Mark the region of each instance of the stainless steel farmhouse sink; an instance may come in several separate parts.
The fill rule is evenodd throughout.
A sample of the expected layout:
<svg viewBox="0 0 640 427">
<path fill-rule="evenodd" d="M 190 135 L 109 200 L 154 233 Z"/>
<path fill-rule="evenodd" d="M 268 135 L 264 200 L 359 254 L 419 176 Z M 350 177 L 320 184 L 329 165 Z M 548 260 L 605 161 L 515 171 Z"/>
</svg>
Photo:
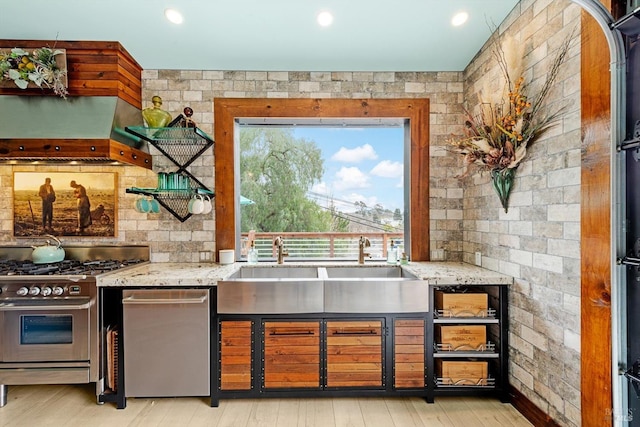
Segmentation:
<svg viewBox="0 0 640 427">
<path fill-rule="evenodd" d="M 247 266 L 217 284 L 217 312 L 223 314 L 284 314 L 307 313 L 395 313 L 428 312 L 428 296 L 427 283 L 398 266 L 329 266 L 325 267 L 303 266 L 282 266 Z"/>
<path fill-rule="evenodd" d="M 229 277 L 229 280 L 244 279 L 301 279 L 332 278 L 354 279 L 385 278 L 403 278 L 418 279 L 415 275 L 403 269 L 399 266 L 379 265 L 349 266 L 351 265 L 339 266 L 312 266 L 290 265 L 286 265 L 257 266 L 249 265 L 241 267 L 240 269 Z"/>
<path fill-rule="evenodd" d="M 324 267 L 328 278 L 362 279 L 375 278 L 404 278 L 419 279 L 414 275 L 398 266 L 388 266 L 384 265 L 378 266 L 336 266 Z"/>
<path fill-rule="evenodd" d="M 325 312 L 338 313 L 383 313 L 428 312 L 428 299 L 427 282 L 421 280 L 414 275 L 398 266 L 383 266 L 336 266 L 326 267 L 327 278 L 324 282 L 324 306 Z"/>
<path fill-rule="evenodd" d="M 301 313 L 322 313 L 324 308 L 323 283 L 322 279 L 302 279 L 298 280 L 264 279 L 254 278 L 256 279 L 230 279 L 217 282 L 217 312 L 223 314 L 278 314 Z"/>
<path fill-rule="evenodd" d="M 383 278 L 339 279 L 328 279 L 324 281 L 324 311 L 328 313 L 398 313 L 425 312 L 429 311 L 427 282 L 418 279 L 398 278 Z"/>
<path fill-rule="evenodd" d="M 304 266 L 272 266 L 268 267 L 264 266 L 244 266 L 230 277 L 230 279 L 243 279 L 247 278 L 254 279 L 296 279 L 319 278 L 319 271 L 318 267 Z"/>
<path fill-rule="evenodd" d="M 318 268 L 310 266 L 243 266 L 227 279 L 217 283 L 217 312 L 227 314 L 274 314 L 297 313 L 319 313 L 323 311 L 323 289 Z"/>
</svg>

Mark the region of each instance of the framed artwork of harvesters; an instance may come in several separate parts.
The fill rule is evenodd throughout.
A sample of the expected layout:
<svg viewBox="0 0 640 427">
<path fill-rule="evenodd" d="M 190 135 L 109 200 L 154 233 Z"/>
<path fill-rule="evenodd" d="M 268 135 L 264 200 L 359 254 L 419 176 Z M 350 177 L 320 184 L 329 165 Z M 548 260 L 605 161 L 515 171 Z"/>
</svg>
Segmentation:
<svg viewBox="0 0 640 427">
<path fill-rule="evenodd" d="M 13 213 L 15 237 L 37 237 L 47 234 L 58 236 L 85 236 L 116 237 L 117 196 L 117 174 L 113 172 L 96 173 L 90 172 L 14 172 L 13 181 Z"/>
</svg>

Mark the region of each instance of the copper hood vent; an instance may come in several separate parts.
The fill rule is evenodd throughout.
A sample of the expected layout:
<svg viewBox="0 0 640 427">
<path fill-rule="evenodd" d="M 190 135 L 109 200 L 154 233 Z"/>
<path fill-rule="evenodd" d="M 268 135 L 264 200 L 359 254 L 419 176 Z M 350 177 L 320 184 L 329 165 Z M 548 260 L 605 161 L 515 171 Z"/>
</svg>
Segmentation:
<svg viewBox="0 0 640 427">
<path fill-rule="evenodd" d="M 70 97 L 65 100 L 55 97 L 3 95 L 0 104 L 0 162 L 13 164 L 41 162 L 51 163 L 81 163 L 125 165 L 132 165 L 152 169 L 152 158 L 148 151 L 147 143 L 124 131 L 125 126 L 142 126 L 142 117 L 139 109 L 116 96 L 92 96 Z"/>
</svg>

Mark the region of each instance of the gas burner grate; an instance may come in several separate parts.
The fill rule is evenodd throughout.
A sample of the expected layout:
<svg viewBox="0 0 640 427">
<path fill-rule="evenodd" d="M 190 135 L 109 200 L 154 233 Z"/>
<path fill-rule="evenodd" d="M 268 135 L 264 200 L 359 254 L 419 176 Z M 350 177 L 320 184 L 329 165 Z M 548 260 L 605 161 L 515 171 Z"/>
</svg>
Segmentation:
<svg viewBox="0 0 640 427">
<path fill-rule="evenodd" d="M 122 268 L 140 263 L 145 261 L 138 259 L 119 260 L 110 259 L 108 260 L 88 260 L 84 261 L 74 260 L 65 260 L 57 263 L 35 264 L 30 261 L 4 260 L 0 260 L 0 276 L 49 275 L 95 275 L 116 270 Z"/>
</svg>

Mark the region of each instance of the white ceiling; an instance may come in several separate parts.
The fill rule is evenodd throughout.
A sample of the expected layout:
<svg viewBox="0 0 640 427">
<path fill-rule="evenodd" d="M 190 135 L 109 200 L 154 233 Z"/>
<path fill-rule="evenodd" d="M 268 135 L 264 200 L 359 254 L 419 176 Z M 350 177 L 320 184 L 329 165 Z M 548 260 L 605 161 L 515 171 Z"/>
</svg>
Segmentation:
<svg viewBox="0 0 640 427">
<path fill-rule="evenodd" d="M 491 34 L 490 28 L 502 22 L 519 0 L 92 0 L 12 0 L 3 2 L 0 18 L 0 39 L 67 40 L 90 40 L 119 41 L 145 69 L 334 71 L 462 71 Z M 183 25 L 170 24 L 163 15 L 166 7 L 176 8 L 184 14 Z M 319 27 L 315 16 L 324 9 L 334 14 L 333 25 L 327 28 Z M 465 10 L 471 17 L 462 27 L 452 27 L 450 21 L 454 13 Z"/>
</svg>

